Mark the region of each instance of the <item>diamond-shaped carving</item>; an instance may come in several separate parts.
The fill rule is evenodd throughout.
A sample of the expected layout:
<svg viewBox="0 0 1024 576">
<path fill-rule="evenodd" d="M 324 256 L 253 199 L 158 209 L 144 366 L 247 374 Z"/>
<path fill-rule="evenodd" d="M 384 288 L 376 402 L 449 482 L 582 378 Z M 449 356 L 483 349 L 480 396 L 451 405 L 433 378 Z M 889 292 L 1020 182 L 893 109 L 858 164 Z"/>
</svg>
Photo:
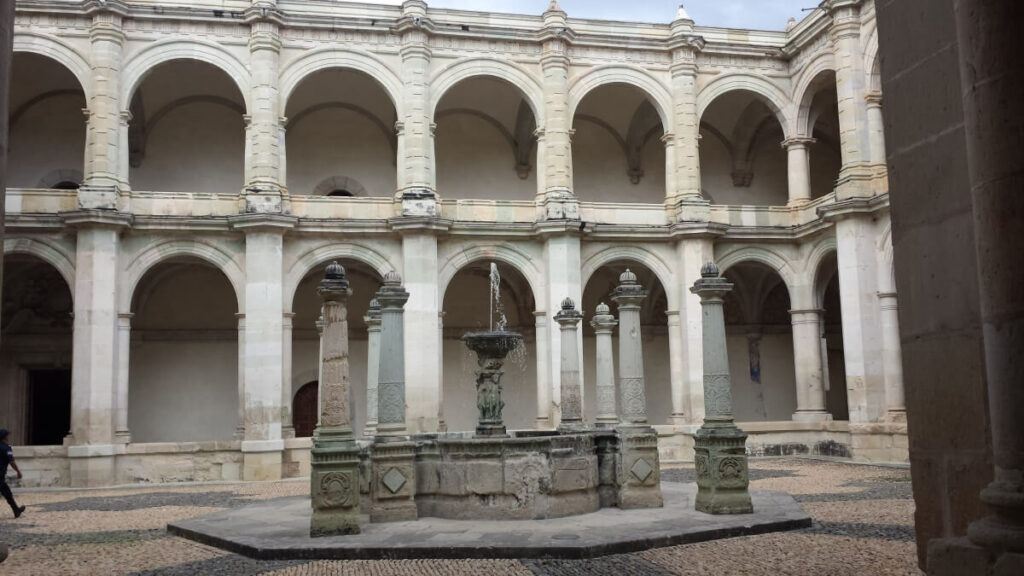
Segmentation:
<svg viewBox="0 0 1024 576">
<path fill-rule="evenodd" d="M 406 477 L 396 468 L 393 467 L 386 472 L 382 478 L 383 485 L 393 494 L 397 493 L 406 484 Z"/>
<path fill-rule="evenodd" d="M 650 477 L 654 470 L 650 463 L 649 463 L 643 458 L 638 458 L 630 469 L 631 474 L 638 480 L 641 482 L 645 482 Z"/>
</svg>

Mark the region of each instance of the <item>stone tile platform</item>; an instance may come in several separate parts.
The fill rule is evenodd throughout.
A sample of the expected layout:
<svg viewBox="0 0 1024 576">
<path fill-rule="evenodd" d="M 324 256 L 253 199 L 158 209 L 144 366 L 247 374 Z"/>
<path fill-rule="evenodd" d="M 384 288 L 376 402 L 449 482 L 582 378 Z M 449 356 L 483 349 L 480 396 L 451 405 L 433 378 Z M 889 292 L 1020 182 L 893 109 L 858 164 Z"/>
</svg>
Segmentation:
<svg viewBox="0 0 1024 576">
<path fill-rule="evenodd" d="M 540 558 L 580 559 L 731 537 L 811 527 L 811 519 L 790 495 L 774 492 L 752 492 L 755 514 L 728 516 L 714 516 L 697 512 L 692 508 L 697 485 L 665 482 L 662 486 L 665 504 L 663 508 L 624 511 L 616 508 L 606 508 L 592 514 L 548 520 L 477 521 L 422 518 L 418 521 L 381 524 L 364 523 L 362 535 L 316 538 L 309 538 L 311 510 L 309 497 L 282 498 L 169 524 L 167 528 L 170 533 L 255 558 L 267 560 L 315 559 Z"/>
</svg>

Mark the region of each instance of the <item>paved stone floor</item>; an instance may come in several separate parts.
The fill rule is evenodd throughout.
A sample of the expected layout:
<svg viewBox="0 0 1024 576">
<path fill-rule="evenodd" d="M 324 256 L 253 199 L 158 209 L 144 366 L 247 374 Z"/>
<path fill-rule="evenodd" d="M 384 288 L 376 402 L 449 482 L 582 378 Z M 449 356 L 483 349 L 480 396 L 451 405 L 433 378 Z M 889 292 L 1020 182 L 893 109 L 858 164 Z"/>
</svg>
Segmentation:
<svg viewBox="0 0 1024 576">
<path fill-rule="evenodd" d="M 752 487 L 756 489 L 791 492 L 816 521 L 812 529 L 729 539 L 580 561 L 506 560 L 310 561 L 260 562 L 168 535 L 164 528 L 168 521 L 193 517 L 265 499 L 305 494 L 307 483 L 293 481 L 272 483 L 45 492 L 28 490 L 15 495 L 28 509 L 24 517 L 14 521 L 5 506 L 0 512 L 0 539 L 12 545 L 11 557 L 0 565 L 0 575 L 60 574 L 249 575 L 321 575 L 568 576 L 771 575 L 917 575 L 912 523 L 914 507 L 907 470 L 798 459 L 768 459 L 751 461 Z M 664 469 L 663 481 L 692 482 L 692 468 Z"/>
</svg>

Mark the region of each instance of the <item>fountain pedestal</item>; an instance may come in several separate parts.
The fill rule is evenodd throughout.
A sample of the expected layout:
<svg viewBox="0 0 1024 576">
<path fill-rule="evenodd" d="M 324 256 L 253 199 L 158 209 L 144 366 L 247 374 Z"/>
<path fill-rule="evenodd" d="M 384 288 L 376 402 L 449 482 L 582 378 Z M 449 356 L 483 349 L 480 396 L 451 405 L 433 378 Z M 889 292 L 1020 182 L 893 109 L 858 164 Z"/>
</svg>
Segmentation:
<svg viewBox="0 0 1024 576">
<path fill-rule="evenodd" d="M 518 333 L 499 330 L 495 331 L 468 333 L 462 337 L 469 349 L 476 353 L 479 369 L 475 372 L 476 378 L 478 417 L 478 424 L 476 428 L 476 437 L 507 437 L 507 431 L 503 421 L 502 379 L 504 359 L 522 343 L 522 336 Z"/>
</svg>

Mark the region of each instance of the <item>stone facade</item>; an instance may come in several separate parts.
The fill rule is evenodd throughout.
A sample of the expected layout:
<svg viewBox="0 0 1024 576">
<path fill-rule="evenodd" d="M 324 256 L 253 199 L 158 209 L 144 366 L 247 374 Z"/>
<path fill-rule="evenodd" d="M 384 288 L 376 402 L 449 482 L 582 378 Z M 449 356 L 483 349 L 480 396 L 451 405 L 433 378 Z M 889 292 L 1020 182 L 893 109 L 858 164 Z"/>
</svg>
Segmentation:
<svg viewBox="0 0 1024 576">
<path fill-rule="evenodd" d="M 737 416 L 756 449 L 830 452 L 873 462 L 906 460 L 901 369 L 891 346 L 898 325 L 881 129 L 874 6 L 871 1 L 829 1 L 786 32 L 732 31 L 696 25 L 684 15 L 662 25 L 578 20 L 554 5 L 542 15 L 499 15 L 429 8 L 418 0 L 396 6 L 229 0 L 214 11 L 193 0 L 156 11 L 154 1 L 26 0 L 17 3 L 5 271 L 5 318 L 4 349 L 0 357 L 0 417 L 10 429 L 29 485 L 104 485 L 138 478 L 261 479 L 309 473 L 301 439 L 290 438 L 310 406 L 301 388 L 319 380 L 313 283 L 328 262 L 338 259 L 361 285 L 350 304 L 354 430 L 365 430 L 367 344 L 363 318 L 386 273 L 399 272 L 410 297 L 404 307 L 404 434 L 465 430 L 476 399 L 459 335 L 485 315 L 486 287 L 476 288 L 475 266 L 496 261 L 511 285 L 505 313 L 524 338 L 523 355 L 505 367 L 505 420 L 510 428 L 555 428 L 561 422 L 563 333 L 554 316 L 566 296 L 578 304 L 585 320 L 575 334 L 584 424 L 596 420 L 594 340 L 589 321 L 627 265 L 650 294 L 639 312 L 647 421 L 658 434 L 663 460 L 690 460 L 693 434 L 704 417 L 700 303 L 689 291 L 704 261 L 714 259 L 739 288 L 725 310 Z M 42 431 L 32 428 L 31 396 L 67 377 L 68 422 Z M 42 278 L 56 292 L 43 303 L 28 297 Z M 182 453 L 198 454 L 192 468 L 168 467 Z M 380 391 L 388 358 L 381 340 Z"/>
</svg>

